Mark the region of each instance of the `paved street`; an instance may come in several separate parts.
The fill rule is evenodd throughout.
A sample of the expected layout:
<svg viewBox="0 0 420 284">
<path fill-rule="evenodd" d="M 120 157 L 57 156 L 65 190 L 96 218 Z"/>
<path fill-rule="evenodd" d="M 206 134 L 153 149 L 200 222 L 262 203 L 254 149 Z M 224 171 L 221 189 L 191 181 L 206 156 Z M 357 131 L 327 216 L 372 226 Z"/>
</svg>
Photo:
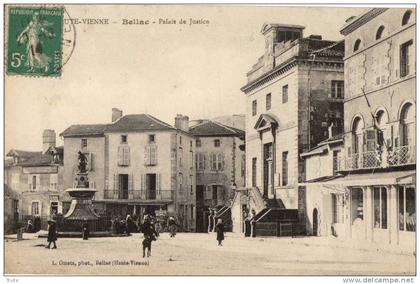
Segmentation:
<svg viewBox="0 0 420 284">
<path fill-rule="evenodd" d="M 130 237 L 98 238 L 85 241 L 78 239 L 58 239 L 58 250 L 48 250 L 43 247 L 47 239 L 38 239 L 24 234 L 25 240 L 7 239 L 5 245 L 6 264 L 5 273 L 46 274 L 117 274 L 130 275 L 183 274 L 206 275 L 220 274 L 281 275 L 328 275 L 383 274 L 415 274 L 415 257 L 411 254 L 399 254 L 368 249 L 356 250 L 350 247 L 342 247 L 338 241 L 324 238 L 266 238 L 246 239 L 236 235 L 228 234 L 222 247 L 217 246 L 214 234 L 194 234 L 180 233 L 174 238 L 169 238 L 168 234 L 163 234 L 153 245 L 151 258 L 143 260 L 141 249 L 142 234 L 135 234 Z"/>
</svg>

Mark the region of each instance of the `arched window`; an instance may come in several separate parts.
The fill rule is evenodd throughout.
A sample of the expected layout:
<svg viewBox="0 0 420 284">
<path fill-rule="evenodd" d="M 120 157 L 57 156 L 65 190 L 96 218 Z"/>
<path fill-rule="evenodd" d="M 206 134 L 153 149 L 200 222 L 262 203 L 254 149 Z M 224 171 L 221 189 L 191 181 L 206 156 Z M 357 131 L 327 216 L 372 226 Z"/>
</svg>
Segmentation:
<svg viewBox="0 0 420 284">
<path fill-rule="evenodd" d="M 381 25 L 378 29 L 376 33 L 376 40 L 380 39 L 381 38 L 382 38 L 384 30 L 385 29 L 383 25 Z"/>
<path fill-rule="evenodd" d="M 414 145 L 415 133 L 415 113 L 413 105 L 410 103 L 408 103 L 403 106 L 400 117 L 400 136 L 401 146 L 405 146 Z"/>
<path fill-rule="evenodd" d="M 402 21 L 402 26 L 406 25 L 409 22 L 412 12 L 411 10 L 408 10 L 404 13 Z"/>
<path fill-rule="evenodd" d="M 354 50 L 354 52 L 358 50 L 359 50 L 361 42 L 360 38 L 359 40 L 358 38 L 354 44 L 353 52 Z"/>
<path fill-rule="evenodd" d="M 362 152 L 363 150 L 363 133 L 364 123 L 361 117 L 356 117 L 353 122 L 352 129 L 352 153 L 354 154 L 358 154 Z M 355 157 L 356 159 L 357 161 L 357 157 Z"/>
<path fill-rule="evenodd" d="M 382 110 L 377 111 L 376 115 L 375 116 L 376 120 L 376 124 L 380 129 L 384 129 L 386 127 L 387 119 L 385 111 L 381 109 Z"/>
</svg>

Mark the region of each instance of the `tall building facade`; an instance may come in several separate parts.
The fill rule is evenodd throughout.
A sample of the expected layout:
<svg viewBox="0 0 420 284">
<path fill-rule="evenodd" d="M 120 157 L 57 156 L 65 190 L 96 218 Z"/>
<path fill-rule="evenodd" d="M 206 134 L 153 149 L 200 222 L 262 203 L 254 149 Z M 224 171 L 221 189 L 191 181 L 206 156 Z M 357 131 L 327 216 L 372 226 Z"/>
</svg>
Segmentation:
<svg viewBox="0 0 420 284">
<path fill-rule="evenodd" d="M 98 190 L 95 196 L 94 205 L 95 209 L 99 214 L 107 216 L 119 216 L 124 217 L 128 214 L 135 215 L 141 218 L 146 214 L 156 215 L 156 211 L 164 212 L 177 218 L 182 229 L 188 231 L 195 231 L 196 222 L 195 189 L 195 138 L 188 133 L 188 117 L 179 115 L 175 118 L 175 127 L 147 114 L 122 115 L 121 111 L 113 108 L 112 123 L 108 124 L 86 125 L 72 125 L 61 134 L 64 138 L 64 144 L 67 150 L 64 158 L 65 162 L 65 176 L 66 186 L 72 187 L 78 163 L 77 157 L 80 150 L 88 156 L 89 186 Z"/>
<path fill-rule="evenodd" d="M 339 165 L 344 174 L 371 173 L 370 180 L 361 177 L 347 186 L 350 197 L 350 219 L 349 235 L 354 238 L 397 244 L 413 244 L 416 224 L 415 203 L 416 190 L 415 185 L 416 142 L 415 137 L 415 105 L 416 97 L 415 50 L 416 36 L 415 9 L 396 9 L 374 8 L 346 23 L 341 32 L 345 37 L 346 48 L 345 63 L 346 97 L 344 106 L 345 114 L 345 152 Z"/>
<path fill-rule="evenodd" d="M 48 129 L 43 131 L 43 150 L 38 152 L 24 151 L 12 149 L 7 154 L 8 159 L 5 165 L 4 178 L 6 197 L 5 219 L 6 229 L 12 230 L 13 225 L 17 222 L 23 222 L 32 221 L 36 230 L 46 227 L 48 218 L 63 213 L 63 204 L 66 200 L 67 196 L 64 191 L 63 182 L 63 147 L 56 147 L 56 135 L 54 130 Z"/>
<path fill-rule="evenodd" d="M 343 64 L 344 43 L 324 40 L 318 35 L 303 37 L 304 26 L 274 24 L 264 24 L 261 32 L 265 36 L 266 48 L 264 54 L 247 74 L 248 83 L 241 88 L 246 97 L 246 187 L 256 189 L 264 200 L 275 200 L 276 205 L 290 209 L 298 209 L 300 200 L 304 200 L 304 192 L 298 192 L 298 183 L 303 180 L 305 172 L 304 164 L 299 155 L 328 137 L 328 127 L 332 125 L 335 132 L 342 132 L 343 122 L 344 74 Z M 262 202 L 248 203 L 243 210 L 261 211 Z"/>
<path fill-rule="evenodd" d="M 226 229 L 231 231 L 233 218 L 230 206 L 236 192 L 235 189 L 245 186 L 245 165 L 244 132 L 245 131 L 210 120 L 201 120 L 193 123 L 189 132 L 195 137 L 196 153 L 196 167 L 197 185 L 196 189 L 197 207 L 197 231 L 202 232 L 207 232 L 209 219 L 208 218 L 210 210 L 214 210 L 217 216 L 219 211 L 225 222 Z M 236 123 L 240 125 L 240 119 L 236 116 L 230 119 L 236 119 Z M 224 120 L 229 121 L 228 116 Z"/>
<path fill-rule="evenodd" d="M 306 183 L 307 187 L 316 189 L 311 192 L 325 195 L 318 208 L 308 208 L 307 215 L 312 216 L 315 209 L 323 216 L 333 216 L 308 220 L 313 224 L 321 223 L 322 230 L 318 233 L 385 245 L 395 245 L 409 249 L 415 250 L 416 213 L 416 193 L 415 178 L 416 170 L 415 109 L 416 105 L 415 42 L 415 32 L 416 26 L 414 9 L 401 9 L 373 8 L 362 14 L 347 20 L 341 31 L 345 38 L 345 86 L 346 90 L 344 104 L 344 146 L 337 156 L 328 151 L 338 174 L 331 176 L 311 176 Z M 318 153 L 306 157 L 307 163 L 311 164 Z"/>
</svg>

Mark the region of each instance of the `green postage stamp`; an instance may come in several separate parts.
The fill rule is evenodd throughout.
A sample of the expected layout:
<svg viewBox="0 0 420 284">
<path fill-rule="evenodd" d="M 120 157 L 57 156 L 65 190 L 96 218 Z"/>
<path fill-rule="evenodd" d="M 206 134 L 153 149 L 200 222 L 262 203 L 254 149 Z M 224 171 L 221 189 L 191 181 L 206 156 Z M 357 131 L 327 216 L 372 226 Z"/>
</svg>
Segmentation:
<svg viewBox="0 0 420 284">
<path fill-rule="evenodd" d="M 64 8 L 60 7 L 13 6 L 8 8 L 8 26 L 7 49 L 7 74 L 12 75 L 47 76 L 56 77 L 61 75 L 62 60 L 63 13 L 64 15 Z"/>
</svg>

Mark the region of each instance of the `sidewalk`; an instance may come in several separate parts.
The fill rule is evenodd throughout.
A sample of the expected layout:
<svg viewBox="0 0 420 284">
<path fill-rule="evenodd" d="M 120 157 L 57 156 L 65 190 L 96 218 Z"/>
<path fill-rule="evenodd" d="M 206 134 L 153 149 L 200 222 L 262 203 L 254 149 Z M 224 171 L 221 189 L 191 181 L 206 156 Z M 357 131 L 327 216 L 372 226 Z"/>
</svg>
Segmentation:
<svg viewBox="0 0 420 284">
<path fill-rule="evenodd" d="M 292 245 L 311 246 L 315 246 L 320 247 L 324 246 L 332 248 L 352 248 L 365 251 L 378 251 L 388 252 L 394 254 L 411 255 L 415 254 L 415 247 L 404 246 L 385 244 L 381 243 L 369 242 L 362 240 L 358 240 L 341 238 L 331 237 L 333 236 L 325 237 L 304 236 L 288 237 L 265 237 L 245 238 L 243 234 L 237 233 L 226 233 L 226 237 L 248 239 L 254 241 L 261 241 L 269 243 L 288 244 Z"/>
</svg>

